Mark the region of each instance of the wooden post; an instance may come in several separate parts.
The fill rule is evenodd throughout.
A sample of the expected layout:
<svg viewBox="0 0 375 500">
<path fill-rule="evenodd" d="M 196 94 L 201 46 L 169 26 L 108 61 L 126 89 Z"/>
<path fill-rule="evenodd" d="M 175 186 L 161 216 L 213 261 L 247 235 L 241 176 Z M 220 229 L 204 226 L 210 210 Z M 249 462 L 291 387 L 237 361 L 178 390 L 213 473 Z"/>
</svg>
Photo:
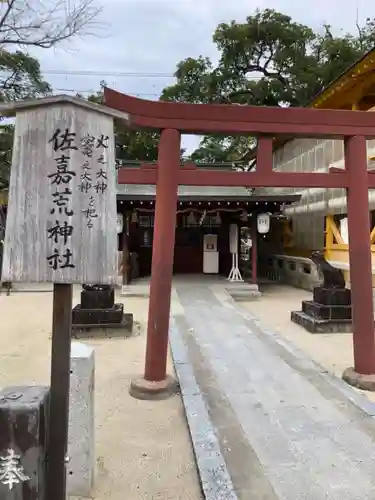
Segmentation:
<svg viewBox="0 0 375 500">
<path fill-rule="evenodd" d="M 53 302 L 52 342 L 51 365 L 49 435 L 47 454 L 47 497 L 56 500 L 66 500 L 66 459 L 68 436 L 69 414 L 70 355 L 71 349 L 72 303 L 72 284 L 54 284 Z"/>
<path fill-rule="evenodd" d="M 349 187 L 347 191 L 347 208 L 348 218 L 350 271 L 353 329 L 354 370 L 349 369 L 344 372 L 343 378 L 353 385 L 369 389 L 367 385 L 371 382 L 375 391 L 375 345 L 372 285 L 372 273 L 370 239 L 370 228 L 368 194 L 368 182 L 366 138 L 361 136 L 352 136 L 345 141 L 345 163 L 349 178 Z M 366 375 L 374 376 L 366 380 Z"/>
<path fill-rule="evenodd" d="M 118 281 L 116 210 L 116 200 L 113 194 L 116 190 L 115 163 L 114 128 L 112 111 L 77 98 L 53 96 L 45 99 L 13 104 L 17 111 L 15 129 L 9 192 L 9 201 L 3 260 L 3 279 L 10 282 L 54 283 L 53 309 L 50 404 L 47 452 L 47 478 L 43 488 L 47 493 L 48 500 L 66 500 L 66 460 L 68 430 L 71 328 L 72 324 L 72 285 L 87 283 L 115 285 Z M 19 201 L 28 199 L 28 210 L 24 210 L 24 204 Z M 28 242 L 26 252 L 24 242 Z"/>
<path fill-rule="evenodd" d="M 252 255 L 252 281 L 253 285 L 258 283 L 257 272 L 257 261 L 258 257 L 257 246 L 257 229 L 256 218 L 253 217 L 252 232 L 252 249 L 251 247 Z"/>
<path fill-rule="evenodd" d="M 265 173 L 271 173 L 273 169 L 273 138 L 270 136 L 259 136 L 257 142 L 256 170 Z"/>
<path fill-rule="evenodd" d="M 175 392 L 177 386 L 172 378 L 166 375 L 169 321 L 172 281 L 177 204 L 178 188 L 178 176 L 180 165 L 180 133 L 175 130 L 167 129 L 162 131 L 159 147 L 154 232 L 148 325 L 145 370 L 143 379 L 134 380 L 131 385 L 130 392 L 133 396 L 142 399 L 160 399 L 166 397 Z"/>
<path fill-rule="evenodd" d="M 122 241 L 123 250 L 122 251 L 122 285 L 126 287 L 129 283 L 130 257 L 129 251 L 128 242 L 129 223 L 128 219 L 129 215 L 126 211 L 124 214 Z"/>
</svg>

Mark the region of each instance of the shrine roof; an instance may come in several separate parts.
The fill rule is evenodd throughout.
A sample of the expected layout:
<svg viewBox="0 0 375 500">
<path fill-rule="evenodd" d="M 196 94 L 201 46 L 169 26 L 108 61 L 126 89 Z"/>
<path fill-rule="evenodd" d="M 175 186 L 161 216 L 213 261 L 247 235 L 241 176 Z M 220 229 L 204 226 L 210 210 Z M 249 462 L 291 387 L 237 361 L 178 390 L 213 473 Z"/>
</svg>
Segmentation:
<svg viewBox="0 0 375 500">
<path fill-rule="evenodd" d="M 358 97 L 362 97 L 362 93 L 366 94 L 367 89 L 373 96 L 372 87 L 370 90 L 370 85 L 375 83 L 375 76 L 374 72 L 375 64 L 375 46 L 357 60 L 332 81 L 308 102 L 306 106 L 318 109 L 350 109 Z"/>
<path fill-rule="evenodd" d="M 195 186 L 185 186 L 181 185 L 178 189 L 178 193 L 179 197 L 183 196 L 188 197 L 202 196 L 209 197 L 218 197 L 233 196 L 245 198 L 251 197 L 251 192 L 247 191 L 245 187 L 231 187 L 209 186 L 205 187 Z M 123 195 L 130 199 L 132 197 L 155 197 L 156 193 L 156 185 L 139 185 L 136 184 L 132 185 L 117 185 L 117 195 Z"/>
<path fill-rule="evenodd" d="M 202 187 L 198 186 L 190 186 L 180 185 L 178 188 L 178 196 L 179 200 L 198 201 L 270 201 L 286 203 L 292 203 L 300 200 L 300 195 L 262 195 L 264 196 L 253 195 L 247 188 L 243 187 L 206 186 Z M 148 200 L 155 199 L 156 189 L 155 185 L 133 185 L 117 184 L 117 196 L 119 200 Z"/>
</svg>

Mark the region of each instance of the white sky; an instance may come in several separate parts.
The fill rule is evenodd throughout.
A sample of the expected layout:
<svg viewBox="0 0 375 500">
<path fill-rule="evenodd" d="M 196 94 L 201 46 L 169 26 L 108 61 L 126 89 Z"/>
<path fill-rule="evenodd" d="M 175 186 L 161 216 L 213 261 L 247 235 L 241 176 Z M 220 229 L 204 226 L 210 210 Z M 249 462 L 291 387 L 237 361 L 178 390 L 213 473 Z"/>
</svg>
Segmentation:
<svg viewBox="0 0 375 500">
<path fill-rule="evenodd" d="M 357 13 L 360 21 L 368 17 L 375 17 L 375 0 L 359 0 L 352 2 L 348 0 L 270 0 L 264 1 L 238 0 L 97 0 L 98 5 L 103 5 L 103 10 L 98 21 L 103 24 L 99 37 L 76 38 L 63 48 L 53 49 L 36 49 L 31 52 L 39 58 L 46 78 L 55 89 L 59 89 L 59 94 L 80 91 L 86 94 L 99 90 L 99 80 L 105 80 L 109 86 L 126 93 L 149 99 L 156 99 L 164 87 L 173 83 L 172 75 L 178 62 L 187 57 L 208 56 L 215 60 L 217 56 L 216 49 L 212 42 L 212 34 L 219 23 L 234 20 L 241 22 L 257 8 L 273 8 L 283 13 L 291 15 L 294 20 L 316 28 L 325 23 L 331 24 L 336 31 L 355 31 Z M 190 149 L 197 145 L 197 137 L 184 138 L 184 146 Z M 156 76 L 157 73 L 163 73 L 168 76 Z M 139 76 L 140 72 L 148 76 Z M 55 74 L 49 73 L 55 69 Z"/>
</svg>

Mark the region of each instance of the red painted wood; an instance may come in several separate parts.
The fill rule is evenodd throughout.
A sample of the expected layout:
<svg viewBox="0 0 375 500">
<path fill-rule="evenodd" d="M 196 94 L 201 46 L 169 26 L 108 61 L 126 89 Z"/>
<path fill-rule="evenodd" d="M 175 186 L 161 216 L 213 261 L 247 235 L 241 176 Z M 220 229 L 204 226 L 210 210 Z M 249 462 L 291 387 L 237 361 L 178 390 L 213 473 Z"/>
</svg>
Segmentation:
<svg viewBox="0 0 375 500">
<path fill-rule="evenodd" d="M 348 179 L 346 172 L 330 174 L 322 173 L 304 173 L 274 172 L 262 173 L 262 171 L 246 172 L 202 170 L 200 169 L 186 169 L 181 168 L 178 173 L 178 184 L 183 185 L 206 186 L 220 186 L 265 187 L 304 187 L 317 188 L 321 187 L 334 188 L 347 187 Z M 118 171 L 118 180 L 119 184 L 156 184 L 157 174 L 157 169 L 148 169 L 120 168 Z M 371 176 L 369 182 L 375 186 L 375 178 Z"/>
<path fill-rule="evenodd" d="M 152 171 L 148 170 L 120 169 L 119 174 L 119 183 L 153 184 L 157 182 L 157 207 L 158 220 L 154 242 L 152 278 L 146 363 L 146 377 L 150 380 L 160 380 L 165 376 L 174 238 L 178 184 L 202 186 L 287 187 L 333 188 L 346 187 L 348 194 L 348 218 L 350 243 L 349 247 L 353 316 L 355 370 L 363 374 L 375 374 L 375 343 L 372 292 L 371 255 L 369 236 L 370 227 L 369 222 L 368 188 L 375 188 L 375 175 L 367 173 L 366 138 L 375 138 L 375 113 L 335 110 L 318 110 L 306 108 L 281 108 L 217 105 L 202 105 L 149 101 L 133 98 L 107 88 L 103 91 L 106 105 L 131 114 L 131 126 L 162 130 L 159 167 Z M 331 169 L 330 173 L 302 173 L 272 172 L 270 166 L 270 144 L 268 139 L 260 138 L 257 165 L 257 172 L 227 172 L 180 169 L 179 160 L 180 132 L 189 133 L 214 133 L 293 136 L 312 137 L 346 138 L 345 147 L 346 170 Z"/>
<path fill-rule="evenodd" d="M 104 100 L 106 105 L 130 114 L 130 126 L 163 130 L 167 128 L 179 130 L 183 133 L 201 134 L 218 132 L 232 134 L 251 134 L 255 135 L 270 134 L 289 135 L 311 137 L 325 136 L 330 137 L 339 137 L 357 135 L 363 135 L 369 138 L 375 136 L 375 114 L 362 111 L 330 110 L 320 110 L 308 108 L 284 108 L 245 106 L 176 103 L 170 102 L 144 100 L 129 96 L 108 88 L 104 88 Z"/>
<path fill-rule="evenodd" d="M 151 278 L 146 351 L 145 372 L 144 376 L 147 381 L 161 381 L 165 379 L 167 359 L 169 320 L 174 253 L 178 183 L 178 171 L 180 167 L 180 135 L 178 131 L 166 129 L 162 132 L 159 146 L 158 165 L 158 175 L 156 189 L 156 196 Z"/>
<path fill-rule="evenodd" d="M 359 136 L 355 136 L 345 141 L 345 162 L 349 175 L 349 187 L 347 191 L 347 204 L 349 243 L 350 273 L 351 282 L 353 329 L 354 367 L 356 372 L 363 374 L 375 374 L 375 343 L 372 286 L 372 272 L 370 238 L 370 225 L 368 195 L 368 184 L 366 138 Z"/>
<path fill-rule="evenodd" d="M 117 178 L 118 184 L 156 184 L 157 180 L 157 169 L 153 168 L 147 168 L 143 166 L 140 168 L 119 168 Z"/>
<path fill-rule="evenodd" d="M 197 169 L 196 164 L 195 164 L 191 162 L 184 164 L 182 168 L 186 169 L 195 170 Z"/>
<path fill-rule="evenodd" d="M 256 168 L 257 172 L 263 175 L 272 173 L 273 167 L 273 138 L 265 136 L 258 138 L 257 150 L 256 161 Z"/>
<path fill-rule="evenodd" d="M 142 163 L 140 166 L 141 169 L 152 170 L 156 169 L 157 165 L 154 163 Z"/>
</svg>

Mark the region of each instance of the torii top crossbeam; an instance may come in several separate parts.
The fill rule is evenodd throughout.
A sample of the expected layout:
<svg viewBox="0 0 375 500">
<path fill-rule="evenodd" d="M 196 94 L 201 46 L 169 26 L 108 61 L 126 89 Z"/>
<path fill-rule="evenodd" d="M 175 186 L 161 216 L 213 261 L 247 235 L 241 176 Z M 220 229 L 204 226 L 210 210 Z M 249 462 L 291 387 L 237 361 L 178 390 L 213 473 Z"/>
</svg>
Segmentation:
<svg viewBox="0 0 375 500">
<path fill-rule="evenodd" d="M 307 108 L 286 108 L 251 106 L 215 104 L 192 104 L 145 100 L 130 96 L 105 87 L 104 92 L 104 101 L 107 106 L 130 114 L 130 126 L 137 128 L 154 129 L 175 129 L 185 134 L 204 134 L 215 133 L 250 135 L 268 134 L 277 135 L 288 135 L 308 137 L 336 137 L 341 138 L 356 135 L 360 135 L 370 138 L 375 137 L 375 114 L 363 111 L 329 110 L 319 110 Z"/>
<path fill-rule="evenodd" d="M 299 172 L 272 172 L 273 156 L 273 137 L 280 134 L 307 137 L 315 137 L 319 136 L 344 138 L 358 135 L 367 138 L 375 137 L 375 113 L 334 110 L 319 110 L 304 108 L 284 108 L 226 105 L 189 104 L 144 100 L 123 94 L 108 88 L 104 88 L 104 100 L 106 105 L 129 115 L 128 127 L 158 130 L 172 129 L 184 133 L 219 133 L 253 135 L 258 137 L 256 172 L 207 171 L 200 169 L 180 169 L 178 183 L 182 185 L 264 187 L 282 187 L 337 188 L 348 187 L 349 178 L 346 171 L 338 170 L 332 176 L 325 173 Z M 120 168 L 117 181 L 122 184 L 156 184 L 157 172 L 145 169 L 134 169 Z M 369 188 L 375 188 L 375 175 L 370 175 L 368 181 Z"/>
</svg>

